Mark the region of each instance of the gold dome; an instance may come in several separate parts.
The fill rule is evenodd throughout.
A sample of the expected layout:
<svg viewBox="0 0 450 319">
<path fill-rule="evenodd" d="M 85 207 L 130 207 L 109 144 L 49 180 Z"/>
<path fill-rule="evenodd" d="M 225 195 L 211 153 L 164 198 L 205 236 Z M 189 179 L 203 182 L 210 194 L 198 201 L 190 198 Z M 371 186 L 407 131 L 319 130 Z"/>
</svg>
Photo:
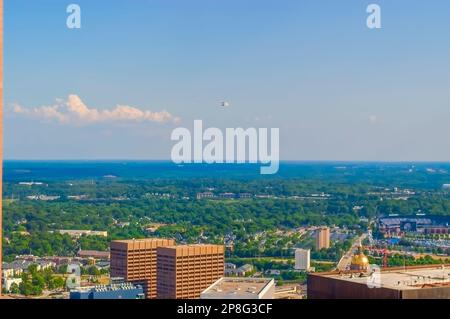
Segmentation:
<svg viewBox="0 0 450 319">
<path fill-rule="evenodd" d="M 369 261 L 367 256 L 365 256 L 361 251 L 361 253 L 354 255 L 351 262 L 351 265 L 365 268 L 369 265 Z"/>
<path fill-rule="evenodd" d="M 369 269 L 369 260 L 367 256 L 363 253 L 363 247 L 360 241 L 358 251 L 352 258 L 351 264 L 350 265 L 350 269 L 355 270 L 363 270 L 365 271 Z"/>
</svg>

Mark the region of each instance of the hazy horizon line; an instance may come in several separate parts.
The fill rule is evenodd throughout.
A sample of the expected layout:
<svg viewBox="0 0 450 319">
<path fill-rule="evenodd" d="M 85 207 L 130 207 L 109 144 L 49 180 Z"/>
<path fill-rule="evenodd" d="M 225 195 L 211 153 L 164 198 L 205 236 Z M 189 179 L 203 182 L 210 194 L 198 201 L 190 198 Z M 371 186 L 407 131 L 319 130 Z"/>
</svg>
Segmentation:
<svg viewBox="0 0 450 319">
<path fill-rule="evenodd" d="M 4 158 L 2 162 L 62 162 L 66 161 L 70 162 L 168 162 L 173 163 L 172 159 L 143 159 L 121 158 L 97 158 L 93 159 L 73 158 L 29 158 L 25 159 L 19 158 Z M 410 164 L 423 164 L 427 163 L 446 164 L 450 164 L 450 160 L 442 161 L 444 160 L 339 160 L 329 159 L 325 160 L 303 159 L 284 159 L 279 161 L 281 163 L 285 162 L 290 163 L 387 163 Z M 239 165 L 252 164 L 257 165 L 261 163 L 225 163 L 212 163 L 213 165 L 226 164 L 234 164 Z M 176 165 L 201 164 L 211 164 L 202 162 L 203 163 L 182 163 Z"/>
</svg>

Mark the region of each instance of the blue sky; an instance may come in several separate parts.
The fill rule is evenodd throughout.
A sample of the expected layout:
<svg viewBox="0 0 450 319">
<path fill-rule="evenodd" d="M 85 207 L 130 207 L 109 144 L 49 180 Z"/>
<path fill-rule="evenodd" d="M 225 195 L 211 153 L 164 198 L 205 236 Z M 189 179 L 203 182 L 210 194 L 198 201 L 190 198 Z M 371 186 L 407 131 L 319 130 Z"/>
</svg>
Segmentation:
<svg viewBox="0 0 450 319">
<path fill-rule="evenodd" d="M 136 0 L 41 1 L 5 0 L 5 157 L 25 159 L 90 159 L 109 158 L 132 159 L 169 159 L 171 146 L 170 133 L 177 126 L 192 127 L 193 119 L 203 119 L 204 126 L 229 127 L 280 127 L 280 152 L 282 159 L 313 160 L 450 161 L 450 145 L 448 130 L 450 119 L 450 2 L 443 0 L 432 1 L 346 1 L 326 0 L 304 1 L 224 0 L 156 1 Z M 88 117 L 75 121 L 53 117 L 44 106 L 59 110 L 65 107 L 70 95 L 75 104 L 89 108 Z M 371 30 L 366 27 L 366 6 L 371 3 L 380 4 L 382 11 L 382 30 Z M 75 2 L 81 6 L 82 29 L 72 31 L 66 27 L 66 6 Z M 116 120 L 123 110 L 132 112 L 144 120 Z M 219 103 L 226 100 L 231 106 L 223 110 Z"/>
</svg>

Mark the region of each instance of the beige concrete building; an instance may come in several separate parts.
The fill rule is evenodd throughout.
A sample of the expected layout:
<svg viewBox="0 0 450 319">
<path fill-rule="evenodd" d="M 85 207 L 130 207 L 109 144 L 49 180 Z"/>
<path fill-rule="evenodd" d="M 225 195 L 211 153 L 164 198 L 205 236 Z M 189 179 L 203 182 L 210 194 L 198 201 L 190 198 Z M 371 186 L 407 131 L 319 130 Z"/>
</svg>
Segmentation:
<svg viewBox="0 0 450 319">
<path fill-rule="evenodd" d="M 324 248 L 326 249 L 330 247 L 330 229 L 327 227 L 323 227 L 316 230 L 316 250 L 320 250 L 320 249 Z"/>
<path fill-rule="evenodd" d="M 220 245 L 179 245 L 181 246 L 163 247 L 158 247 L 157 252 L 157 274 L 158 278 L 157 285 L 157 292 L 158 298 L 165 299 L 195 299 L 200 297 L 201 292 L 219 279 L 224 276 L 224 246 Z"/>
</svg>

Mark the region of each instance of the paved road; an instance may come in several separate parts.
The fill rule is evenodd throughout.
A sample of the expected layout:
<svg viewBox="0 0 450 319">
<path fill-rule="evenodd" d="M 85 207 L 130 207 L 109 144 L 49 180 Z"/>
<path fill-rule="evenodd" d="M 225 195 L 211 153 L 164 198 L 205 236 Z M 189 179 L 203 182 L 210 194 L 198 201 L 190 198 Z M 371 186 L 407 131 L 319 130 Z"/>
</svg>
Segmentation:
<svg viewBox="0 0 450 319">
<path fill-rule="evenodd" d="M 344 255 L 340 260 L 336 268 L 336 269 L 342 271 L 350 269 L 350 265 L 353 255 L 358 251 L 360 243 L 369 235 L 366 233 L 364 233 L 354 241 L 353 245 L 350 248 Z"/>
</svg>

